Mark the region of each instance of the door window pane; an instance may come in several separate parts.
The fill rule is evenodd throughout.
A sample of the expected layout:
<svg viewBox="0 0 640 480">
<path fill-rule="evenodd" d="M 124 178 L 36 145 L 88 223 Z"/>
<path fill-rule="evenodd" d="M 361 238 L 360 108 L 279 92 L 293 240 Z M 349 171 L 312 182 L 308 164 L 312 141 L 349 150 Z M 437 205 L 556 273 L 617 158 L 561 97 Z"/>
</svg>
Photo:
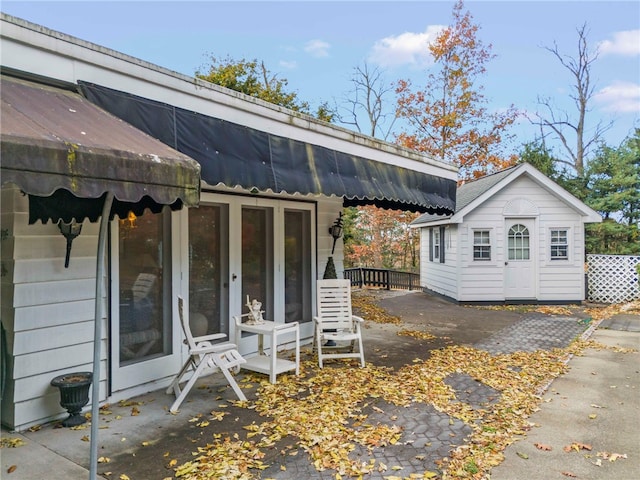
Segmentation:
<svg viewBox="0 0 640 480">
<path fill-rule="evenodd" d="M 311 322 L 312 313 L 311 290 L 311 216 L 309 211 L 286 210 L 284 215 L 285 229 L 285 322 Z"/>
<path fill-rule="evenodd" d="M 509 260 L 529 260 L 530 256 L 529 231 L 524 225 L 516 224 L 510 228 L 508 235 L 508 256 Z"/>
<path fill-rule="evenodd" d="M 246 313 L 246 306 L 247 298 L 259 300 L 262 304 L 265 319 L 273 320 L 273 212 L 271 208 L 243 207 L 242 212 L 242 290 L 241 311 Z"/>
<path fill-rule="evenodd" d="M 142 217 L 136 217 L 131 213 L 127 220 L 120 220 L 119 237 L 119 298 L 120 364 L 124 365 L 163 355 L 171 355 L 171 319 L 170 218 L 169 211 L 158 214 L 145 213 Z"/>
<path fill-rule="evenodd" d="M 228 283 L 228 205 L 202 205 L 198 208 L 189 209 L 189 317 L 192 333 L 197 336 L 214 333 L 225 333 L 229 335 Z"/>
</svg>

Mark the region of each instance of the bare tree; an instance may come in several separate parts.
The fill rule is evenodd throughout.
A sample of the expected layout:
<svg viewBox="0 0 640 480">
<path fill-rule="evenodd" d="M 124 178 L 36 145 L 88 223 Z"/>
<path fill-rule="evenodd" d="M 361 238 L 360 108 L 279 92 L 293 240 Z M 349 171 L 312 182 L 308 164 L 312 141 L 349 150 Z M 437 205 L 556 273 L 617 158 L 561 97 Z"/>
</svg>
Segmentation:
<svg viewBox="0 0 640 480">
<path fill-rule="evenodd" d="M 338 119 L 341 123 L 354 126 L 358 132 L 367 134 L 387 141 L 395 120 L 395 114 L 393 110 L 387 109 L 386 97 L 389 92 L 393 92 L 394 88 L 391 83 L 387 83 L 383 77 L 383 72 L 377 67 L 371 68 L 366 62 L 361 66 L 355 67 L 351 81 L 354 87 L 347 95 L 341 107 L 336 109 Z M 390 115 L 394 119 L 387 125 Z M 364 114 L 367 124 L 361 119 Z M 392 109 L 394 104 L 390 102 Z"/>
<path fill-rule="evenodd" d="M 578 52 L 577 57 L 562 54 L 554 41 L 553 47 L 543 47 L 555 56 L 564 68 L 570 72 L 574 81 L 570 98 L 574 101 L 577 112 L 575 116 L 556 108 L 550 98 L 538 97 L 538 104 L 544 109 L 544 113 L 537 112 L 534 119 L 531 119 L 532 123 L 539 126 L 546 136 L 550 134 L 558 139 L 567 158 L 560 158 L 556 161 L 572 168 L 578 177 L 584 177 L 585 160 L 591 149 L 598 144 L 604 133 L 611 127 L 612 123 L 604 124 L 600 121 L 595 125 L 589 134 L 586 124 L 587 115 L 590 111 L 589 104 L 595 92 L 595 86 L 591 81 L 591 69 L 599 54 L 598 50 L 590 51 L 587 40 L 588 32 L 586 24 L 576 30 L 578 34 Z M 572 146 L 572 135 L 576 137 Z"/>
</svg>

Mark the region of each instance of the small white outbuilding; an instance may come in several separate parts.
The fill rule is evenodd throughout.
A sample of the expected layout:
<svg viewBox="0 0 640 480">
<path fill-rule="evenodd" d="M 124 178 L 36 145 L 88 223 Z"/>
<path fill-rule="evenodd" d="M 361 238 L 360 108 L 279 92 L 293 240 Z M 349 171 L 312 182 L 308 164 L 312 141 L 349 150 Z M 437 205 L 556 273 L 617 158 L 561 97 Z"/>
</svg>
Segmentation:
<svg viewBox="0 0 640 480">
<path fill-rule="evenodd" d="M 424 214 L 412 223 L 412 227 L 421 229 L 421 287 L 462 303 L 575 303 L 585 299 L 585 224 L 602 222 L 599 214 L 529 164 L 523 163 L 477 180 L 466 182 L 457 188 L 455 214 L 446 216 Z"/>
</svg>

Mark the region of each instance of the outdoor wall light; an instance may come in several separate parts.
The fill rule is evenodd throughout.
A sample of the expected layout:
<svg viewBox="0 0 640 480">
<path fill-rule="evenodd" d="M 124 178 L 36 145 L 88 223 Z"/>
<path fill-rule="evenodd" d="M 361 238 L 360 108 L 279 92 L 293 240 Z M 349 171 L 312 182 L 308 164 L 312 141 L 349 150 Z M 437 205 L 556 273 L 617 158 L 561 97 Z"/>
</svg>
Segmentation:
<svg viewBox="0 0 640 480">
<path fill-rule="evenodd" d="M 69 264 L 70 255 L 72 242 L 81 232 L 82 228 L 82 223 L 77 223 L 74 219 L 69 223 L 65 223 L 61 220 L 59 220 L 58 225 L 60 231 L 67 241 L 66 245 L 65 268 L 68 268 Z"/>
<path fill-rule="evenodd" d="M 334 223 L 329 229 L 329 233 L 333 238 L 333 245 L 331 254 L 333 255 L 337 239 L 341 237 L 343 228 L 342 221 L 343 223 L 342 216 L 342 212 L 340 212 L 338 217 Z"/>
</svg>

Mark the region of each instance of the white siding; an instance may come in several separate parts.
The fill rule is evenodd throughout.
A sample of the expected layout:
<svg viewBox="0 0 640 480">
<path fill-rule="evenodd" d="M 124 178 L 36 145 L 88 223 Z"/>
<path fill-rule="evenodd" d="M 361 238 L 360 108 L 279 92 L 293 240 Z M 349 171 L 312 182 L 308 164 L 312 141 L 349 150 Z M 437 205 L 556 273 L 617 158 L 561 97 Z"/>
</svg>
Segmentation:
<svg viewBox="0 0 640 480">
<path fill-rule="evenodd" d="M 538 301 L 563 301 L 582 300 L 584 296 L 584 226 L 578 213 L 547 190 L 525 175 L 514 181 L 466 216 L 460 232 L 460 301 L 504 301 L 504 263 L 506 259 L 505 242 L 504 209 L 509 202 L 516 199 L 526 199 L 537 207 L 538 211 L 535 217 L 535 255 L 537 276 L 536 280 L 536 297 Z M 565 228 L 569 230 L 570 255 L 567 261 L 550 261 L 549 228 Z M 486 228 L 492 231 L 492 262 L 473 262 L 473 228 Z"/>
<path fill-rule="evenodd" d="M 504 220 L 502 214 L 502 205 L 492 199 L 486 204 L 475 210 L 465 217 L 465 221 L 460 227 L 459 297 L 458 301 L 504 301 Z M 474 230 L 489 230 L 491 245 L 491 261 L 473 261 L 473 234 Z"/>
<path fill-rule="evenodd" d="M 56 376 L 67 372 L 92 369 L 95 304 L 95 274 L 98 225 L 85 222 L 81 235 L 74 240 L 68 269 L 63 268 L 67 242 L 59 232 L 57 225 L 51 223 L 28 225 L 28 197 L 23 196 L 16 188 L 2 188 L 2 228 L 7 234 L 2 243 L 3 265 L 7 272 L 2 278 L 2 318 L 9 337 L 8 349 L 13 358 L 8 388 L 2 410 L 3 423 L 18 429 L 64 413 L 59 404 L 59 392 L 48 383 Z M 103 318 L 103 360 L 100 384 L 100 397 L 104 400 L 106 389 L 106 318 Z"/>
<path fill-rule="evenodd" d="M 323 277 L 327 261 L 330 255 L 333 244 L 333 238 L 329 233 L 329 229 L 334 223 L 343 209 L 343 203 L 342 198 L 333 197 L 326 198 L 319 199 L 317 206 L 317 249 L 318 253 L 317 260 L 317 278 L 321 279 Z M 336 269 L 337 277 L 342 279 L 344 270 L 343 253 L 343 239 L 341 238 L 336 243 L 335 250 L 333 258 Z"/>
<path fill-rule="evenodd" d="M 444 237 L 441 242 L 441 248 L 444 248 L 445 254 L 445 263 L 440 263 L 439 259 L 430 260 L 430 251 L 431 247 L 430 242 L 429 228 L 421 228 L 421 250 L 420 255 L 421 261 L 420 268 L 421 286 L 435 292 L 452 298 L 457 299 L 457 281 L 456 274 L 457 252 L 457 225 L 451 225 L 446 227 Z M 435 229 L 440 227 L 432 227 Z"/>
</svg>

